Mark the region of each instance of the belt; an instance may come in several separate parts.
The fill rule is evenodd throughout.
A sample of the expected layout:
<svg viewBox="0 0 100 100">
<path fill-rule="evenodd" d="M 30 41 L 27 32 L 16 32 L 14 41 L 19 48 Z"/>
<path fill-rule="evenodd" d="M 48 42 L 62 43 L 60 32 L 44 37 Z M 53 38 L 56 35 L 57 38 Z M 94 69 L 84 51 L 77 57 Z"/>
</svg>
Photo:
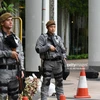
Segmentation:
<svg viewBox="0 0 100 100">
<path fill-rule="evenodd" d="M 60 58 L 56 58 L 52 59 L 45 59 L 45 61 L 58 61 L 63 59 Z"/>
<path fill-rule="evenodd" d="M 0 69 L 9 69 L 7 70 L 17 69 L 17 65 L 0 65 Z"/>
</svg>

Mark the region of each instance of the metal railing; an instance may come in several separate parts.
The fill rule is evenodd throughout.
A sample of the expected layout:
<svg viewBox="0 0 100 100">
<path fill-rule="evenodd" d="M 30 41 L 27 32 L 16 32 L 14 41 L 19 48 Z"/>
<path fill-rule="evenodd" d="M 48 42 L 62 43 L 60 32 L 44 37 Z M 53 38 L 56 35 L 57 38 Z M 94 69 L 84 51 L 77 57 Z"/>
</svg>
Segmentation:
<svg viewBox="0 0 100 100">
<path fill-rule="evenodd" d="M 18 19 L 19 21 L 19 25 L 20 29 L 19 33 L 19 37 L 22 43 L 22 19 L 19 17 L 13 17 L 13 19 Z"/>
</svg>

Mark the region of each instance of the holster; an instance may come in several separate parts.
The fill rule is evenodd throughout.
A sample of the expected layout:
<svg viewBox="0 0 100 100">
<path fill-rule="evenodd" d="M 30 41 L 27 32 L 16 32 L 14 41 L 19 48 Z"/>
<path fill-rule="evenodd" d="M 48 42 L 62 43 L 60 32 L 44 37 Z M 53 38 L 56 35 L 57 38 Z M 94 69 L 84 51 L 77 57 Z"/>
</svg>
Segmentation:
<svg viewBox="0 0 100 100">
<path fill-rule="evenodd" d="M 40 76 L 43 75 L 43 66 L 38 66 L 38 68 Z"/>
<path fill-rule="evenodd" d="M 44 60 L 41 60 L 41 66 L 38 66 L 38 68 L 40 76 L 43 76 L 43 72 Z"/>
</svg>

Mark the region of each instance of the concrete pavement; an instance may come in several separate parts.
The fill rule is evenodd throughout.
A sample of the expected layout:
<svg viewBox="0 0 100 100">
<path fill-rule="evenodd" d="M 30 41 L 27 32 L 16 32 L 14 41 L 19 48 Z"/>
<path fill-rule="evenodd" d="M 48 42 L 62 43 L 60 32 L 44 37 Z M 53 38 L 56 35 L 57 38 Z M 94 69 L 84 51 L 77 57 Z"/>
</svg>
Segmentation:
<svg viewBox="0 0 100 100">
<path fill-rule="evenodd" d="M 78 86 L 79 79 L 80 71 L 71 71 L 70 75 L 69 76 L 65 81 L 64 79 L 64 93 L 66 97 L 66 100 L 100 100 L 100 75 L 99 78 L 95 79 L 87 79 L 88 90 L 89 94 L 91 97 L 92 98 L 88 98 L 80 99 L 82 98 L 78 99 L 74 98 L 74 95 L 76 95 Z M 48 100 L 56 100 L 56 98 L 54 97 L 49 97 Z"/>
<path fill-rule="evenodd" d="M 89 60 L 72 60 L 68 61 L 68 64 L 75 64 L 74 67 L 74 69 L 71 69 L 71 70 L 70 74 L 66 80 L 65 79 L 63 83 L 64 85 L 64 93 L 66 97 L 66 100 L 100 100 L 100 72 L 99 74 L 99 78 L 95 79 L 87 79 L 87 83 L 89 95 L 92 97 L 90 98 L 85 98 L 81 99 L 83 98 L 78 99 L 74 98 L 74 95 L 76 95 L 78 86 L 79 79 L 81 67 L 83 67 L 80 65 L 85 64 L 87 67 L 88 61 Z M 55 96 L 50 96 L 52 97 L 48 97 L 48 100 L 57 100 Z M 42 100 L 40 98 L 36 99 L 35 97 L 35 100 Z M 54 83 L 54 79 L 52 79 L 53 84 Z M 77 67 L 78 65 L 78 69 Z"/>
</svg>

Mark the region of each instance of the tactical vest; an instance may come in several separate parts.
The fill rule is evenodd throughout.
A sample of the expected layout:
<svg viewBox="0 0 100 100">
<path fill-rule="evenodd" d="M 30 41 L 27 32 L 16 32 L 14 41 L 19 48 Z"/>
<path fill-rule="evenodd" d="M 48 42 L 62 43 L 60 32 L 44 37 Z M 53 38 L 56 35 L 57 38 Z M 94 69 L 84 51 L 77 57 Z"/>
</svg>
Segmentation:
<svg viewBox="0 0 100 100">
<path fill-rule="evenodd" d="M 42 34 L 44 38 L 45 42 L 45 44 L 50 44 L 55 46 L 56 47 L 56 51 L 53 52 L 53 51 L 48 50 L 47 52 L 40 54 L 40 57 L 43 59 L 54 59 L 60 57 L 62 57 L 61 52 L 62 54 L 62 51 L 59 43 L 60 41 L 58 36 L 56 35 L 54 35 L 54 38 L 56 42 L 55 45 L 52 40 L 50 40 L 48 35 L 46 34 Z"/>
</svg>

